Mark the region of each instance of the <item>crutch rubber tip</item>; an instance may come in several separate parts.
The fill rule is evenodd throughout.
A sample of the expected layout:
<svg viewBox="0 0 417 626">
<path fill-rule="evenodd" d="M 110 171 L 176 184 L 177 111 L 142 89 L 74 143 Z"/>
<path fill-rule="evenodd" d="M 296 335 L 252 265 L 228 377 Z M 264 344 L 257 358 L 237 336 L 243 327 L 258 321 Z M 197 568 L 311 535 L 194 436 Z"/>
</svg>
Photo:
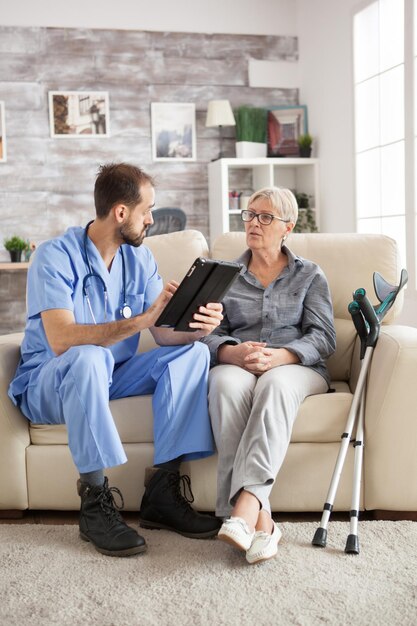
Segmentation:
<svg viewBox="0 0 417 626">
<path fill-rule="evenodd" d="M 353 534 L 349 534 L 347 540 L 345 549 L 345 553 L 350 554 L 359 554 L 360 550 L 359 549 L 359 540 L 358 536 Z"/>
<path fill-rule="evenodd" d="M 326 547 L 327 539 L 327 529 L 320 527 L 316 530 L 312 541 L 312 545 L 319 547 Z"/>
</svg>

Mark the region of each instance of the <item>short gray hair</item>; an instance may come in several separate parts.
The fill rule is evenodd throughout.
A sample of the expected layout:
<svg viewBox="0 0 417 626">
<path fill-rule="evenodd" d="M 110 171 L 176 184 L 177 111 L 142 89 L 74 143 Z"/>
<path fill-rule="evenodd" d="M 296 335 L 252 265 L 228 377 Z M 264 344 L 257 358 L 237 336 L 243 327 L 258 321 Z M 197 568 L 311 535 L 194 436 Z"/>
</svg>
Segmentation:
<svg viewBox="0 0 417 626">
<path fill-rule="evenodd" d="M 265 198 L 269 201 L 271 209 L 275 209 L 283 219 L 287 220 L 296 224 L 298 217 L 298 207 L 296 199 L 292 191 L 286 188 L 272 187 L 267 187 L 254 192 L 249 199 L 248 207 L 256 200 L 260 198 Z"/>
</svg>

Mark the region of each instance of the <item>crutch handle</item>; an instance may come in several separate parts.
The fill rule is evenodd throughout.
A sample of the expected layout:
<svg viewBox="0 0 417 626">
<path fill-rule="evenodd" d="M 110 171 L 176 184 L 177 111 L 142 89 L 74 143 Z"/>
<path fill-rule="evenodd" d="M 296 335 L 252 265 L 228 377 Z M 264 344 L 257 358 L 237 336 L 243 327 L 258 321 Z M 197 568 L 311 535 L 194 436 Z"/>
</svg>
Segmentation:
<svg viewBox="0 0 417 626">
<path fill-rule="evenodd" d="M 354 296 L 354 300 L 359 304 L 361 312 L 365 320 L 369 326 L 369 331 L 367 339 L 366 346 L 374 348 L 378 339 L 380 327 L 380 322 L 374 308 L 367 297 L 365 289 L 362 288 L 355 291 Z"/>
<path fill-rule="evenodd" d="M 365 321 L 361 312 L 359 303 L 357 301 L 353 301 L 348 305 L 348 309 L 357 332 L 361 340 L 367 339 L 368 331 Z"/>
<path fill-rule="evenodd" d="M 360 309 L 359 303 L 353 300 L 348 306 L 348 310 L 351 315 L 352 319 L 361 343 L 360 359 L 363 360 L 367 344 L 368 334 L 368 329 L 364 318 Z"/>
<path fill-rule="evenodd" d="M 364 297 L 365 295 L 366 297 L 366 290 L 363 288 L 358 288 L 353 294 L 354 301 L 359 301 L 359 299 Z"/>
</svg>

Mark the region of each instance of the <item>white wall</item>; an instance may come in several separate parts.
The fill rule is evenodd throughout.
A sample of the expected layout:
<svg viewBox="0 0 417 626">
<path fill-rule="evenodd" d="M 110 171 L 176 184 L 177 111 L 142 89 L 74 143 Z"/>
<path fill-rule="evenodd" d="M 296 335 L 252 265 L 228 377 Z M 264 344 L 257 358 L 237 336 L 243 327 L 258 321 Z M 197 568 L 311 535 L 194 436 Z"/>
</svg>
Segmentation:
<svg viewBox="0 0 417 626">
<path fill-rule="evenodd" d="M 317 136 L 317 146 L 320 163 L 321 220 L 322 230 L 329 232 L 352 232 L 356 231 L 355 216 L 354 130 L 353 55 L 352 25 L 354 12 L 366 5 L 366 0 L 297 0 L 297 32 L 299 39 L 300 102 L 308 105 L 310 133 Z M 410 285 L 406 291 L 403 311 L 398 320 L 402 324 L 417 326 L 417 294 Z"/>
<path fill-rule="evenodd" d="M 0 24 L 14 26 L 72 27 L 126 29 L 159 31 L 275 35 L 296 35 L 296 0 L 174 0 L 117 0 L 101 0 L 97 2 L 85 2 L 85 0 L 0 0 Z"/>
<path fill-rule="evenodd" d="M 353 118 L 352 20 L 354 7 L 358 6 L 358 0 L 297 0 L 297 30 L 299 38 L 300 91 L 300 103 L 308 104 L 309 129 L 312 135 L 317 137 L 316 148 L 320 161 L 322 230 L 330 232 L 352 232 L 356 230 L 355 220 Z"/>
</svg>

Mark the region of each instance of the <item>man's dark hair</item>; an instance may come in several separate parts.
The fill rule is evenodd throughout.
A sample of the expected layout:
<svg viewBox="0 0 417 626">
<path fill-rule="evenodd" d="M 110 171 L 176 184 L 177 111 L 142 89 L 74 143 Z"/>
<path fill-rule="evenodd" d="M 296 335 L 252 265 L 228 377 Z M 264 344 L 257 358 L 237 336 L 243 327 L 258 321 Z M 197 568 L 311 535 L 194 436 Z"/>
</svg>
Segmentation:
<svg viewBox="0 0 417 626">
<path fill-rule="evenodd" d="M 96 212 L 98 218 L 107 218 L 112 207 L 119 203 L 126 204 L 130 209 L 142 201 L 141 188 L 146 182 L 155 187 L 153 178 L 138 167 L 127 163 L 111 163 L 100 166 L 95 184 L 94 192 L 94 196 Z"/>
</svg>

